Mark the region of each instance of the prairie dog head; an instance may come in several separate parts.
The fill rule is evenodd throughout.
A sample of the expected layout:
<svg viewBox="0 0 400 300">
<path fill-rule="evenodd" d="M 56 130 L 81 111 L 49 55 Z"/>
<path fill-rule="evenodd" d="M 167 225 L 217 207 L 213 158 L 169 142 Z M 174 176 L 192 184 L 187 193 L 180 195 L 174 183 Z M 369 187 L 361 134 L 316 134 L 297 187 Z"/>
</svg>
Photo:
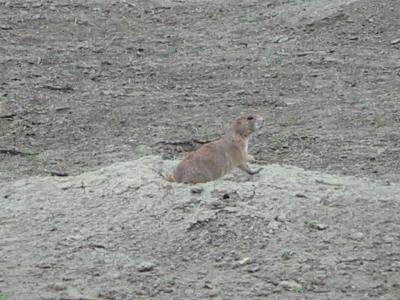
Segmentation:
<svg viewBox="0 0 400 300">
<path fill-rule="evenodd" d="M 244 137 L 247 137 L 255 131 L 259 129 L 263 126 L 263 119 L 260 115 L 256 114 L 245 114 L 247 115 L 243 115 L 236 120 L 232 127 L 233 131 L 238 134 Z"/>
</svg>

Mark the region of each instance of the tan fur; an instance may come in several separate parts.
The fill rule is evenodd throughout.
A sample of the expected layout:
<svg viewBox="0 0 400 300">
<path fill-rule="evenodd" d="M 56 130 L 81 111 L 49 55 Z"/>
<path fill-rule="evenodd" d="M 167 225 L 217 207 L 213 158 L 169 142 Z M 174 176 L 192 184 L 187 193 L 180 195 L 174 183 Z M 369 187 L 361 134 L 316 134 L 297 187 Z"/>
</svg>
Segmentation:
<svg viewBox="0 0 400 300">
<path fill-rule="evenodd" d="M 215 141 L 205 144 L 195 151 L 188 154 L 176 167 L 172 175 L 165 176 L 165 179 L 170 182 L 174 182 L 194 184 L 208 182 L 222 177 L 229 172 L 235 167 L 237 167 L 251 175 L 257 174 L 261 169 L 252 172 L 246 162 L 252 158 L 247 152 L 248 139 L 251 134 L 262 126 L 263 119 L 257 115 L 244 115 L 237 119 L 226 134 L 221 138 Z"/>
</svg>

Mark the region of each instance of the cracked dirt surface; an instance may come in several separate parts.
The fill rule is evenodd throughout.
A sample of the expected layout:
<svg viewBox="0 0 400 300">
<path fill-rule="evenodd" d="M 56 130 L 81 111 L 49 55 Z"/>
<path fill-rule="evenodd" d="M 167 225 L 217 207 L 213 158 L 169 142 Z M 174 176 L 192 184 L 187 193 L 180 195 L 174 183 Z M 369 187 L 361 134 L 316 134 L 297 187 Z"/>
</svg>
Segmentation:
<svg viewBox="0 0 400 300">
<path fill-rule="evenodd" d="M 374 1 L 370 0 L 174 1 L 68 1 L 0 1 L 0 259 L 0 290 L 7 299 L 364 299 L 397 299 L 399 292 L 399 245 L 400 77 L 400 6 L 397 0 Z M 175 162 L 169 161 L 220 135 L 241 111 L 257 111 L 265 116 L 267 125 L 251 140 L 250 151 L 265 170 L 253 179 L 236 172 L 218 182 L 202 185 L 203 191 L 163 182 L 157 174 L 161 160 L 171 167 Z"/>
</svg>

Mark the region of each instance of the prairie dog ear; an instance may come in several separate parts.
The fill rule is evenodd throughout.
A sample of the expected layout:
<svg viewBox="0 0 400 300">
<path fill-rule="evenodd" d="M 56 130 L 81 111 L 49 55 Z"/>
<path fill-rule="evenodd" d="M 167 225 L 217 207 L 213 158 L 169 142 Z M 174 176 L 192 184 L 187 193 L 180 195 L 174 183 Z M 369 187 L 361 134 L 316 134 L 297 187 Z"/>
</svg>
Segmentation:
<svg viewBox="0 0 400 300">
<path fill-rule="evenodd" d="M 239 117 L 236 118 L 240 120 L 244 119 L 247 119 L 248 116 L 252 116 L 254 114 L 247 112 L 243 112 L 243 111 L 241 112 Z"/>
<path fill-rule="evenodd" d="M 245 112 L 240 114 L 242 115 L 239 117 L 247 119 L 249 116 L 253 116 L 254 114 L 253 113 Z"/>
</svg>

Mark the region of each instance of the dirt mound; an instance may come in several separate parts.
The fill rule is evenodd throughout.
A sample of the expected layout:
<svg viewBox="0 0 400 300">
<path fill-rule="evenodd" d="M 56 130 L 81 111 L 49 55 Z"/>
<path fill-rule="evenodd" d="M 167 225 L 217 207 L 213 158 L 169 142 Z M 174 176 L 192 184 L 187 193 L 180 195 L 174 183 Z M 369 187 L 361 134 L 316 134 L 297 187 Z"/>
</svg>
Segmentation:
<svg viewBox="0 0 400 300">
<path fill-rule="evenodd" d="M 161 169 L 170 169 L 176 162 L 163 162 L 158 156 L 148 156 L 137 160 L 115 164 L 99 170 L 65 178 L 51 177 L 33 177 L 0 186 L 0 233 L 1 237 L 0 258 L 0 286 L 7 299 L 150 299 L 264 299 L 269 298 L 290 299 L 304 293 L 308 299 L 334 299 L 372 297 L 393 300 L 398 294 L 400 256 L 398 252 L 400 227 L 398 220 L 400 185 L 391 185 L 382 181 L 334 176 L 293 167 L 275 165 L 265 166 L 263 171 L 255 177 L 249 177 L 236 172 L 219 181 L 193 186 L 166 183 L 158 174 Z"/>
<path fill-rule="evenodd" d="M 399 0 L 347 0 L 231 0 L 132 0 L 126 1 L 14 0 L 0 2 L 0 214 L 0 299 L 30 299 L 282 299 L 397 299 L 400 292 L 399 220 L 400 120 L 400 71 Z M 228 124 L 242 112 L 255 110 L 266 117 L 268 125 L 251 141 L 250 151 L 265 170 L 253 179 L 237 172 L 220 181 L 194 187 L 165 183 L 158 174 L 163 165 L 159 157 L 173 159 L 222 134 Z M 66 178 L 42 177 L 50 174 L 70 174 Z"/>
</svg>

